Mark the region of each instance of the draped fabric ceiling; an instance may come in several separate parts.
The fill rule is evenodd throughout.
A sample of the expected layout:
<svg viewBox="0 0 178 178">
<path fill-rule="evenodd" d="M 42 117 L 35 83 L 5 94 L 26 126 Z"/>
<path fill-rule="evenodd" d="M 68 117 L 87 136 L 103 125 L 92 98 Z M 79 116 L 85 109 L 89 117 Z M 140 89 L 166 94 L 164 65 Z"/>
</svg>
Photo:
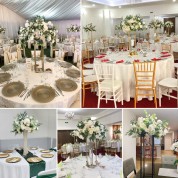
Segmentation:
<svg viewBox="0 0 178 178">
<path fill-rule="evenodd" d="M 22 17 L 26 19 L 29 19 L 37 15 L 43 16 L 48 20 L 64 20 L 79 19 L 80 17 L 80 0 L 0 0 L 0 4 L 4 5 L 5 6 L 16 13 Z"/>
</svg>

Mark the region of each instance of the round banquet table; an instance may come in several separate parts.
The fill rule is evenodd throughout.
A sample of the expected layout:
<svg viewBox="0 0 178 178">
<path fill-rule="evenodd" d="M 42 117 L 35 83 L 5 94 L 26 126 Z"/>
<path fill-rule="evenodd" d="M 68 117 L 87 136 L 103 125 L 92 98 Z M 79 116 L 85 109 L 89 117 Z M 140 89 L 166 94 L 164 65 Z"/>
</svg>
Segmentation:
<svg viewBox="0 0 178 178">
<path fill-rule="evenodd" d="M 83 178 L 81 177 L 90 178 L 92 177 L 99 178 L 99 177 L 106 178 L 110 177 L 115 178 L 121 178 L 122 170 L 122 159 L 117 156 L 114 157 L 110 156 L 105 156 L 99 157 L 98 155 L 97 159 L 99 163 L 100 166 L 96 166 L 94 169 L 86 167 L 86 157 L 84 156 L 80 156 L 72 159 L 68 159 L 65 161 L 63 163 L 62 170 L 58 169 L 58 178 L 59 178 L 66 175 L 66 174 L 71 173 L 71 177 L 74 178 Z M 96 159 L 94 154 L 94 160 Z"/>
<path fill-rule="evenodd" d="M 48 68 L 52 69 L 52 73 L 48 73 L 46 78 L 43 77 L 44 73 L 36 73 L 30 69 L 27 70 L 26 64 L 22 63 L 18 64 L 18 66 L 19 70 L 17 71 L 15 77 L 13 73 L 12 80 L 9 82 L 16 81 L 21 81 L 26 87 L 27 85 L 27 77 L 28 79 L 28 87 L 27 87 L 29 90 L 39 85 L 45 85 L 50 86 L 58 92 L 59 96 L 57 96 L 51 101 L 47 103 L 41 103 L 34 100 L 31 95 L 24 100 L 26 94 L 22 97 L 17 96 L 11 97 L 5 97 L 2 93 L 3 84 L 0 84 L 0 107 L 15 108 L 65 108 L 69 108 L 77 99 L 79 95 L 80 91 L 80 79 L 74 79 L 70 78 L 70 79 L 75 81 L 77 84 L 77 89 L 71 92 L 68 92 L 62 91 L 63 95 L 58 91 L 56 87 L 54 82 L 60 78 L 69 78 L 64 72 L 68 69 L 75 69 L 79 70 L 74 66 L 73 65 L 69 68 L 66 68 L 60 67 L 60 70 L 56 70 L 55 63 L 56 62 L 48 62 L 46 61 L 44 65 L 46 70 L 46 68 Z M 9 72 L 10 74 L 10 71 L 6 71 Z"/>
<path fill-rule="evenodd" d="M 147 61 L 151 61 L 151 59 L 156 58 L 156 59 L 160 58 L 162 60 L 157 60 L 156 63 L 156 74 L 155 79 L 156 77 L 156 82 L 158 82 L 163 79 L 169 77 L 173 77 L 174 75 L 174 58 L 170 53 L 170 57 L 159 57 L 162 56 L 157 50 L 156 52 L 148 52 L 146 57 L 142 57 L 144 56 L 138 52 L 138 55 L 132 56 L 132 57 L 128 55 L 128 52 L 107 52 L 107 54 L 102 56 L 96 56 L 94 59 L 94 64 L 97 63 L 104 63 L 108 65 L 114 65 L 114 72 L 115 72 L 114 76 L 116 80 L 121 80 L 123 85 L 123 100 L 130 102 L 130 98 L 134 98 L 135 94 L 135 83 L 134 70 L 133 61 L 135 60 L 139 60 L 140 62 Z M 150 101 L 153 97 L 149 97 Z M 108 59 L 109 61 L 106 60 Z"/>
<path fill-rule="evenodd" d="M 10 153 L 10 156 L 8 158 L 12 157 L 20 157 L 21 159 L 21 161 L 16 163 L 7 163 L 6 160 L 7 158 L 1 158 L 0 159 L 0 174 L 2 178 L 30 178 L 30 169 L 29 164 L 17 151 L 13 151 L 13 153 Z M 52 152 L 50 153 L 55 155 L 51 158 L 42 158 L 41 155 L 40 149 L 38 150 L 33 151 L 29 150 L 34 154 L 35 151 L 35 155 L 43 159 L 46 163 L 45 171 L 46 170 L 55 169 L 56 167 L 56 158 L 57 160 L 56 152 Z"/>
</svg>

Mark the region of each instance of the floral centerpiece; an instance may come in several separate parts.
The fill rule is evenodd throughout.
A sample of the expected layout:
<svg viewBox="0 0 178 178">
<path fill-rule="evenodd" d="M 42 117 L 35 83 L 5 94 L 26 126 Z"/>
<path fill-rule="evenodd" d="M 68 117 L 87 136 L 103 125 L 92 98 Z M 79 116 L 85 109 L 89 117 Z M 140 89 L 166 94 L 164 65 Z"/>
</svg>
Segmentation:
<svg viewBox="0 0 178 178">
<path fill-rule="evenodd" d="M 151 21 L 148 26 L 150 29 L 155 29 L 153 30 L 162 29 L 160 28 L 164 27 L 164 23 L 160 20 L 159 19 L 155 19 Z"/>
<path fill-rule="evenodd" d="M 36 16 L 36 17 L 29 21 L 27 20 L 25 24 L 25 27 L 20 27 L 19 34 L 19 38 L 22 45 L 24 47 L 27 45 L 25 44 L 29 42 L 33 44 L 34 44 L 34 46 L 38 45 L 41 46 L 41 53 L 42 58 L 44 54 L 44 49 L 43 49 L 46 43 L 47 42 L 51 44 L 54 44 L 56 40 L 56 35 L 58 31 L 56 29 L 51 21 L 46 22 L 45 18 L 40 16 Z M 43 72 L 44 70 L 44 60 L 43 62 Z M 36 64 L 35 62 L 35 66 L 36 68 Z M 36 63 L 36 60 L 35 61 Z"/>
<path fill-rule="evenodd" d="M 129 15 L 125 17 L 125 20 L 124 18 L 120 25 L 122 29 L 125 33 L 128 33 L 133 32 L 146 30 L 146 28 L 147 28 L 145 23 L 142 18 L 138 15 L 132 16 L 134 15 Z"/>
<path fill-rule="evenodd" d="M 72 25 L 71 23 L 71 25 L 68 29 L 67 27 L 67 32 L 80 32 L 80 26 L 76 25 Z"/>
<path fill-rule="evenodd" d="M 127 133 L 127 135 L 135 137 L 143 137 L 147 135 L 153 136 L 157 138 L 159 138 L 166 135 L 168 132 L 168 122 L 166 121 L 158 120 L 156 116 L 156 114 L 151 114 L 153 115 L 148 114 L 145 110 L 145 113 L 146 117 L 139 117 L 138 120 L 132 120 L 131 123 L 131 128 Z"/>
<path fill-rule="evenodd" d="M 85 139 L 89 139 L 91 141 L 95 141 L 96 139 L 101 140 L 105 138 L 107 136 L 105 135 L 107 130 L 105 126 L 102 124 L 101 124 L 97 121 L 89 119 L 88 119 L 84 121 L 80 121 L 77 125 L 77 129 L 72 132 L 71 133 L 72 136 L 75 136 L 83 140 Z"/>
<path fill-rule="evenodd" d="M 97 30 L 95 28 L 97 27 L 92 25 L 94 24 L 91 23 L 89 24 L 88 24 L 84 27 L 83 28 L 85 32 L 92 32 Z"/>
<path fill-rule="evenodd" d="M 84 121 L 80 121 L 77 125 L 77 129 L 72 132 L 71 133 L 72 136 L 75 136 L 83 140 L 85 139 L 87 141 L 88 138 L 91 141 L 95 142 L 95 141 L 104 139 L 106 136 L 106 131 L 107 131 L 106 127 L 102 124 L 95 120 L 91 120 L 90 118 Z M 95 166 L 93 162 L 93 148 L 90 148 L 89 153 L 90 157 L 89 161 L 87 157 L 87 166 L 94 168 Z M 96 157 L 96 165 L 97 163 L 97 155 Z"/>
<path fill-rule="evenodd" d="M 5 33 L 6 29 L 0 26 L 0 34 L 3 33 Z"/>
<path fill-rule="evenodd" d="M 28 133 L 31 133 L 38 130 L 40 125 L 42 125 L 37 121 L 39 120 L 36 120 L 34 116 L 29 116 L 28 117 L 27 112 L 22 113 L 18 114 L 14 121 L 13 122 L 13 126 L 12 133 L 13 131 L 16 135 L 19 134 L 23 134 L 24 140 L 24 153 L 22 154 L 26 155 L 28 153 L 27 138 Z"/>
<path fill-rule="evenodd" d="M 172 150 L 176 152 L 178 152 L 178 142 L 176 142 L 172 144 L 171 149 Z"/>
<path fill-rule="evenodd" d="M 118 129 L 113 131 L 114 135 L 119 136 L 121 133 L 122 132 Z"/>
<path fill-rule="evenodd" d="M 168 37 L 170 34 L 170 29 L 174 27 L 174 26 L 173 22 L 169 21 L 166 21 L 168 22 L 164 22 L 166 23 L 164 24 L 167 29 Z"/>
</svg>

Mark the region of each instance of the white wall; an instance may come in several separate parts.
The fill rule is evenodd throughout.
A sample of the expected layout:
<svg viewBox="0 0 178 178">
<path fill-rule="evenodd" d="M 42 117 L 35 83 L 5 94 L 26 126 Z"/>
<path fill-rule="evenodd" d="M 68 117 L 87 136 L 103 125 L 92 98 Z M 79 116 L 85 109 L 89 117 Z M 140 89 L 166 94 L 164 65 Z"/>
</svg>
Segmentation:
<svg viewBox="0 0 178 178">
<path fill-rule="evenodd" d="M 25 19 L 15 13 L 6 7 L 0 4 L 0 25 L 5 28 L 6 28 L 6 33 L 4 34 L 10 38 L 15 38 L 17 37 L 17 33 L 19 29 L 20 26 L 24 26 L 25 20 Z"/>
<path fill-rule="evenodd" d="M 56 138 L 56 127 L 55 110 L 51 110 L 33 109 L 4 109 L 0 110 L 0 140 L 17 139 L 21 139 L 23 138 L 22 134 L 14 136 L 16 135 L 10 131 L 12 130 L 12 125 L 13 121 L 18 113 L 22 112 L 27 111 L 28 115 L 32 115 L 36 117 L 42 125 L 40 126 L 39 130 L 29 134 L 28 137 L 31 138 L 42 138 L 47 137 Z"/>
<path fill-rule="evenodd" d="M 126 135 L 126 134 L 131 127 L 130 126 L 130 121 L 136 119 L 136 117 L 134 113 L 133 114 L 132 110 L 127 109 L 123 110 L 123 160 L 126 160 L 130 158 L 133 158 L 136 165 L 136 138 L 132 138 L 131 136 Z"/>
<path fill-rule="evenodd" d="M 167 14 L 171 15 L 172 14 L 176 14 L 178 13 L 177 8 L 178 10 L 178 3 L 174 3 L 170 2 L 169 4 L 151 5 L 143 6 L 137 7 L 139 6 L 129 7 L 125 7 L 120 9 L 118 8 L 109 8 L 109 7 L 104 9 L 96 8 L 83 8 L 82 13 L 82 18 L 81 16 L 82 22 L 82 26 L 85 26 L 86 24 L 93 23 L 93 25 L 96 25 L 96 32 L 93 32 L 93 39 L 98 38 L 102 36 L 110 36 L 115 34 L 115 29 L 114 31 L 115 26 L 116 22 L 115 24 L 116 19 L 119 19 L 116 21 L 119 21 L 124 17 L 128 15 L 134 15 L 139 14 L 144 17 L 146 23 L 150 22 L 149 21 L 150 16 L 155 17 L 153 16 L 158 16 Z M 83 38 L 87 40 L 88 37 L 86 33 L 82 31 Z M 176 33 L 178 33 L 178 20 L 176 17 Z M 154 12 L 151 15 L 150 12 Z"/>
</svg>

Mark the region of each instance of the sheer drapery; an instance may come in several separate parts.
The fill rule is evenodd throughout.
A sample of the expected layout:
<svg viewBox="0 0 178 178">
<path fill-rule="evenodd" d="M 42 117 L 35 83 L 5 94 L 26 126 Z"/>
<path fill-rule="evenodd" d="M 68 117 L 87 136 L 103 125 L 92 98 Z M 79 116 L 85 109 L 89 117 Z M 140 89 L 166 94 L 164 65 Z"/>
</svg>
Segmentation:
<svg viewBox="0 0 178 178">
<path fill-rule="evenodd" d="M 80 34 L 80 32 L 72 33 L 73 32 L 68 33 L 67 31 L 67 27 L 68 28 L 72 25 L 70 24 L 75 25 L 81 26 L 80 25 L 80 20 L 61 20 L 57 21 L 53 21 L 53 23 L 55 26 L 59 31 L 59 35 L 68 35 L 72 36 L 70 35 L 79 36 Z"/>
<path fill-rule="evenodd" d="M 25 22 L 25 19 L 21 17 L 6 7 L 0 4 L 0 26 L 4 27 L 5 28 L 6 28 L 5 36 L 10 38 L 12 39 L 17 37 L 17 34 L 20 26 L 23 26 Z"/>
</svg>

